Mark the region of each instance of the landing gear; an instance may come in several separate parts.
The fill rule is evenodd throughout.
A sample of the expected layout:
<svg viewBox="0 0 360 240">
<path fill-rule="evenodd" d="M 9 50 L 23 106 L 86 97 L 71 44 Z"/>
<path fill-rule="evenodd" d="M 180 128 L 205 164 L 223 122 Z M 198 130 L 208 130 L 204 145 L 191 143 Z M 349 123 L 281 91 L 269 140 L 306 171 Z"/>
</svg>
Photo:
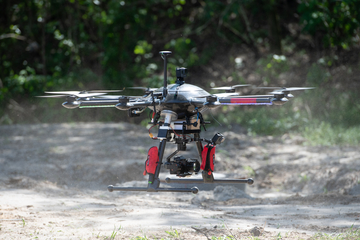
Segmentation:
<svg viewBox="0 0 360 240">
<path fill-rule="evenodd" d="M 169 110 L 165 110 L 161 112 L 161 116 L 164 117 L 164 122 L 160 124 L 157 138 L 160 142 L 158 149 L 158 155 L 156 169 L 150 173 L 148 173 L 149 177 L 147 188 L 133 187 L 118 187 L 111 185 L 107 187 L 110 192 L 117 191 L 135 191 L 158 192 L 190 192 L 195 194 L 199 191 L 197 187 L 187 188 L 161 188 L 159 176 L 161 167 L 163 163 L 164 153 L 167 142 L 175 142 L 178 147 L 176 151 L 169 156 L 168 156 L 164 165 L 165 169 L 170 170 L 170 174 L 175 174 L 179 177 L 183 177 L 190 176 L 194 173 L 198 173 L 202 168 L 202 180 L 182 179 L 184 178 L 176 179 L 165 178 L 165 183 L 227 183 L 231 184 L 238 183 L 246 183 L 251 185 L 254 181 L 251 179 L 215 180 L 213 176 L 213 163 L 215 151 L 215 145 L 224 141 L 224 137 L 220 133 L 216 134 L 211 140 L 201 139 L 200 136 L 202 121 L 193 122 L 189 120 L 179 121 L 176 113 Z M 186 151 L 186 143 L 195 142 L 198 153 L 198 158 L 203 161 L 201 163 L 196 159 L 188 159 L 181 156 L 175 156 L 180 151 Z M 205 147 L 212 146 L 208 149 L 213 149 L 213 151 L 205 152 L 201 142 L 205 142 L 209 145 Z M 189 134 L 193 134 L 193 138 L 189 137 Z"/>
</svg>

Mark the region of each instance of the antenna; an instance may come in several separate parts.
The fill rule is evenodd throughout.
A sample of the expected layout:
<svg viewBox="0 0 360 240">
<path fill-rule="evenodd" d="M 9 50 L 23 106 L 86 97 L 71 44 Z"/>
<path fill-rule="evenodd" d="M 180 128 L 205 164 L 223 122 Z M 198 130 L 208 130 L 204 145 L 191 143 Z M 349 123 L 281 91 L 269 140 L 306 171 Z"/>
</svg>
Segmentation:
<svg viewBox="0 0 360 240">
<path fill-rule="evenodd" d="M 163 94 L 163 98 L 166 98 L 167 94 L 167 56 L 171 54 L 173 52 L 169 51 L 162 51 L 160 52 L 159 52 L 161 56 L 164 60 L 164 81 Z"/>
</svg>

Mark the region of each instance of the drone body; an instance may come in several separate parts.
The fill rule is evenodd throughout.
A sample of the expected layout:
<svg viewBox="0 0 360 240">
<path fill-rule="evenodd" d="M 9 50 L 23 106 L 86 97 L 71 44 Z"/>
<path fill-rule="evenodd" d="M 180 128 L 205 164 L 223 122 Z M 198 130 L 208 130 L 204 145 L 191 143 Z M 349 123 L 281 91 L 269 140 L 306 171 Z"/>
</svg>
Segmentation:
<svg viewBox="0 0 360 240">
<path fill-rule="evenodd" d="M 202 116 L 203 111 L 226 105 L 281 105 L 287 102 L 292 96 L 289 91 L 312 89 L 310 88 L 278 88 L 269 95 L 241 96 L 235 92 L 235 88 L 249 85 L 237 85 L 230 87 L 213 88 L 219 90 L 225 90 L 226 93 L 212 94 L 197 86 L 185 83 L 185 78 L 188 71 L 184 68 L 176 68 L 176 75 L 177 79 L 175 84 L 167 85 L 167 58 L 172 52 L 162 50 L 161 55 L 164 60 L 164 86 L 157 89 L 134 87 L 133 89 L 145 89 L 145 96 L 124 96 L 104 95 L 109 92 L 116 92 L 116 90 L 92 91 L 87 91 L 78 92 L 74 91 L 52 92 L 45 93 L 54 94 L 41 97 L 66 97 L 66 101 L 62 105 L 67 108 L 79 108 L 114 107 L 120 110 L 128 111 L 129 117 L 137 117 L 148 108 L 153 112 L 150 124 L 159 127 L 156 138 L 149 131 L 150 137 L 156 140 L 160 140 L 159 147 L 154 147 L 149 150 L 144 174 L 149 174 L 148 188 L 107 186 L 109 191 L 137 191 L 160 192 L 187 192 L 198 193 L 198 188 L 161 188 L 159 176 L 162 164 L 171 174 L 175 174 L 181 179 L 166 179 L 165 183 L 218 183 L 222 184 L 231 183 L 253 183 L 252 179 L 215 180 L 213 176 L 216 146 L 224 141 L 224 136 L 218 133 L 210 140 L 200 138 L 200 133 L 207 123 Z M 186 150 L 186 144 L 195 142 L 198 153 L 197 158 L 187 159 L 178 155 L 178 152 Z M 167 141 L 177 144 L 177 150 L 166 158 L 167 162 L 163 163 L 164 153 Z M 183 179 L 183 178 L 196 174 L 202 170 L 202 180 Z"/>
</svg>

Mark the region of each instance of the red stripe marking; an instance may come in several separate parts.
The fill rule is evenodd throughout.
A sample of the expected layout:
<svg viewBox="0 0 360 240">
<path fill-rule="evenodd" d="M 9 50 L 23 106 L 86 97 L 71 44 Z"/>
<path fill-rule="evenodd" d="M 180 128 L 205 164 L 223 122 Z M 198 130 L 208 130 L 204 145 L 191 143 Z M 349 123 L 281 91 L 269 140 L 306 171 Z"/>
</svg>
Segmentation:
<svg viewBox="0 0 360 240">
<path fill-rule="evenodd" d="M 256 103 L 256 98 L 232 98 L 230 102 L 231 103 Z"/>
</svg>

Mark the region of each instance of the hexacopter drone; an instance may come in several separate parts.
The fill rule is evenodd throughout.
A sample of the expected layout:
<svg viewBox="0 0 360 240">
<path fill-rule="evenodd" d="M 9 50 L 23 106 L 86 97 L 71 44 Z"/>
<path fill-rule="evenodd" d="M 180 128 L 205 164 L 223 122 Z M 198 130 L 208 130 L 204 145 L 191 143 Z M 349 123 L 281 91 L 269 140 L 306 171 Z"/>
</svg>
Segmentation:
<svg viewBox="0 0 360 240">
<path fill-rule="evenodd" d="M 109 92 L 116 92 L 116 90 L 92 91 L 75 91 L 45 92 L 52 95 L 46 95 L 41 97 L 65 97 L 66 101 L 62 105 L 68 109 L 79 108 L 114 107 L 120 110 L 128 111 L 129 117 L 137 117 L 148 108 L 152 111 L 152 118 L 150 124 L 154 125 L 149 129 L 150 138 L 160 140 L 159 147 L 153 147 L 149 149 L 145 167 L 144 175 L 149 174 L 148 187 L 120 187 L 111 185 L 107 186 L 109 191 L 136 191 L 159 192 L 188 192 L 197 193 L 199 188 L 160 188 L 160 170 L 162 165 L 180 178 L 176 179 L 165 178 L 165 183 L 185 183 L 190 184 L 215 183 L 236 184 L 241 183 L 253 184 L 253 179 L 214 179 L 213 175 L 216 145 L 222 143 L 225 139 L 221 133 L 216 133 L 212 139 L 204 139 L 200 137 L 201 130 L 208 122 L 204 121 L 202 114 L 204 110 L 226 105 L 282 105 L 294 96 L 289 91 L 312 89 L 308 87 L 284 88 L 277 88 L 268 95 L 239 96 L 235 88 L 249 85 L 237 85 L 229 87 L 213 88 L 220 90 L 225 90 L 225 93 L 211 94 L 199 87 L 185 83 L 184 79 L 187 74 L 187 68 L 176 68 L 176 84 L 167 85 L 167 57 L 172 53 L 168 51 L 161 51 L 160 54 L 164 61 L 164 86 L 160 88 L 146 88 L 136 87 L 132 89 L 145 89 L 145 96 L 123 96 L 105 95 Z M 186 143 L 195 142 L 199 158 L 189 159 L 176 155 L 180 151 L 186 151 Z M 163 164 L 164 153 L 167 141 L 177 144 L 177 150 L 168 156 Z M 194 173 L 198 173 L 202 169 L 202 179 L 183 179 Z M 155 126 L 159 126 L 157 137 L 153 136 L 150 131 Z"/>
</svg>

